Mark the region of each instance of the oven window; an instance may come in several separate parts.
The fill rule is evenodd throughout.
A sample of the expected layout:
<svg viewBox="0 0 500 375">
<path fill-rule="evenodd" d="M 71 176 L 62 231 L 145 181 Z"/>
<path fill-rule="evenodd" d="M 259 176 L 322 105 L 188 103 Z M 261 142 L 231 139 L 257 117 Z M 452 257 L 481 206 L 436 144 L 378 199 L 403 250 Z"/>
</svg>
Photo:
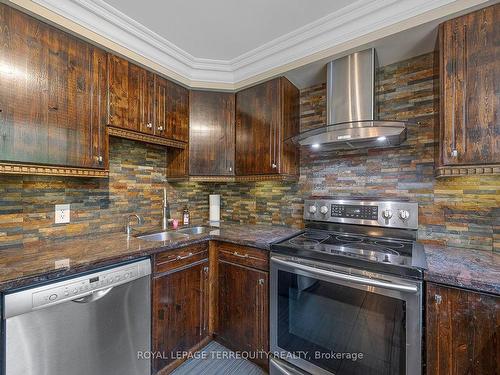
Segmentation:
<svg viewBox="0 0 500 375">
<path fill-rule="evenodd" d="M 279 270 L 278 275 L 278 300 L 277 339 L 278 347 L 287 352 L 295 353 L 313 364 L 338 375 L 365 374 L 404 374 L 406 370 L 406 346 L 405 301 L 332 283 Z"/>
</svg>

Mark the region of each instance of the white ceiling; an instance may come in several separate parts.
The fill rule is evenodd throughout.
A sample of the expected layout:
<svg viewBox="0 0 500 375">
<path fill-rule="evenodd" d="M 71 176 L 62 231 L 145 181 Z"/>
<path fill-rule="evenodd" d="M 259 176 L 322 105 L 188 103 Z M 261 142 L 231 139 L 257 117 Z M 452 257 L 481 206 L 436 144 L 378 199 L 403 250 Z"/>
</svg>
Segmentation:
<svg viewBox="0 0 500 375">
<path fill-rule="evenodd" d="M 398 62 L 413 57 L 428 53 L 434 50 L 437 37 L 438 26 L 441 20 L 436 20 L 407 30 L 406 30 L 358 47 L 352 50 L 345 51 L 340 54 L 328 57 L 286 72 L 284 75 L 300 89 L 326 82 L 326 64 L 330 61 L 356 51 L 375 47 L 378 66 L 383 66 Z"/>
<path fill-rule="evenodd" d="M 190 87 L 229 90 L 236 90 L 276 76 L 286 74 L 301 87 L 321 78 L 322 65 L 328 60 L 368 46 L 376 46 L 381 65 L 432 50 L 436 21 L 475 6 L 484 5 L 488 0 L 254 0 L 169 0 L 165 1 L 141 0 L 8 0 L 120 54 Z"/>
<path fill-rule="evenodd" d="M 166 1 L 148 0 L 104 0 L 110 5 L 176 45 L 196 58 L 220 60 L 231 60 L 268 42 L 340 9 L 353 2 L 352 0 L 317 0 L 313 2 L 301 0 L 254 0 L 250 1 L 226 0 L 170 0 Z"/>
</svg>

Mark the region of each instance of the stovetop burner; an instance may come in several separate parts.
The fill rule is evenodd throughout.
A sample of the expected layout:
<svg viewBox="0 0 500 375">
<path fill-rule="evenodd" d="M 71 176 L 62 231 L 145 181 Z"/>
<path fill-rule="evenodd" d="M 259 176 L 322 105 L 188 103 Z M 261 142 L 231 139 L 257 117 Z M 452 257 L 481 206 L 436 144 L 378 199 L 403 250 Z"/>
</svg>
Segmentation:
<svg viewBox="0 0 500 375">
<path fill-rule="evenodd" d="M 280 253 L 299 258 L 308 258 L 335 263 L 340 263 L 358 268 L 420 278 L 422 277 L 422 269 L 426 268 L 425 254 L 422 246 L 416 242 L 418 227 L 418 204 L 405 201 L 398 201 L 336 198 L 338 199 L 318 198 L 304 201 L 304 215 L 306 230 L 298 235 L 287 240 L 272 245 L 271 250 L 276 253 Z"/>
<path fill-rule="evenodd" d="M 411 256 L 413 242 L 400 240 L 386 239 L 376 239 L 361 235 L 318 231 L 307 231 L 299 235 L 288 240 L 288 244 L 297 247 L 302 247 L 312 250 L 330 252 L 333 250 L 337 250 L 343 253 L 349 253 L 350 255 L 363 257 L 375 260 L 379 258 L 386 262 L 388 258 L 382 255 L 389 255 L 401 258 Z M 397 260 L 402 261 L 402 259 Z"/>
</svg>

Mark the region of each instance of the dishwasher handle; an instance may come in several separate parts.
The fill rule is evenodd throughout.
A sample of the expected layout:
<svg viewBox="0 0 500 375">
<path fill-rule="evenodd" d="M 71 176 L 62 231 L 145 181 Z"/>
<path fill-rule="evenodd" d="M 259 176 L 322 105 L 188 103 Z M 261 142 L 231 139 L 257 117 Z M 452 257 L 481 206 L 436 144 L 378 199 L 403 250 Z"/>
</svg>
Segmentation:
<svg viewBox="0 0 500 375">
<path fill-rule="evenodd" d="M 89 293 L 89 294 L 79 298 L 73 299 L 72 302 L 79 303 L 88 303 L 96 301 L 102 298 L 108 294 L 113 288 L 114 287 L 109 287 L 111 288 L 104 289 Z"/>
<path fill-rule="evenodd" d="M 42 283 L 31 287 L 18 290 L 8 291 L 3 295 L 3 318 L 5 319 L 62 303 L 70 302 L 83 303 L 95 301 L 100 298 L 104 297 L 105 293 L 110 292 L 107 289 L 131 282 L 144 277 L 148 277 L 151 273 L 151 262 L 149 258 L 125 262 L 110 266 L 99 268 L 92 271 L 68 277 L 64 277 L 59 280 L 47 283 Z"/>
</svg>

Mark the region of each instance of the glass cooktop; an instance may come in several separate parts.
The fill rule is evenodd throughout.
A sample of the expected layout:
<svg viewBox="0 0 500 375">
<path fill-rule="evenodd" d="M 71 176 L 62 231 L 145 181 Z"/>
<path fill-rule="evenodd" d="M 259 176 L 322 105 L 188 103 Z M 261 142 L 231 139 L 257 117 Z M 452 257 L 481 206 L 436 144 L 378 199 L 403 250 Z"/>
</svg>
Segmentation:
<svg viewBox="0 0 500 375">
<path fill-rule="evenodd" d="M 366 259 L 371 261 L 380 262 L 397 265 L 411 265 L 412 252 L 414 242 L 409 240 L 405 240 L 377 237 L 372 237 L 356 234 L 352 234 L 327 231 L 317 231 L 309 230 L 301 234 L 288 240 L 284 245 L 304 250 L 342 255 Z"/>
</svg>

